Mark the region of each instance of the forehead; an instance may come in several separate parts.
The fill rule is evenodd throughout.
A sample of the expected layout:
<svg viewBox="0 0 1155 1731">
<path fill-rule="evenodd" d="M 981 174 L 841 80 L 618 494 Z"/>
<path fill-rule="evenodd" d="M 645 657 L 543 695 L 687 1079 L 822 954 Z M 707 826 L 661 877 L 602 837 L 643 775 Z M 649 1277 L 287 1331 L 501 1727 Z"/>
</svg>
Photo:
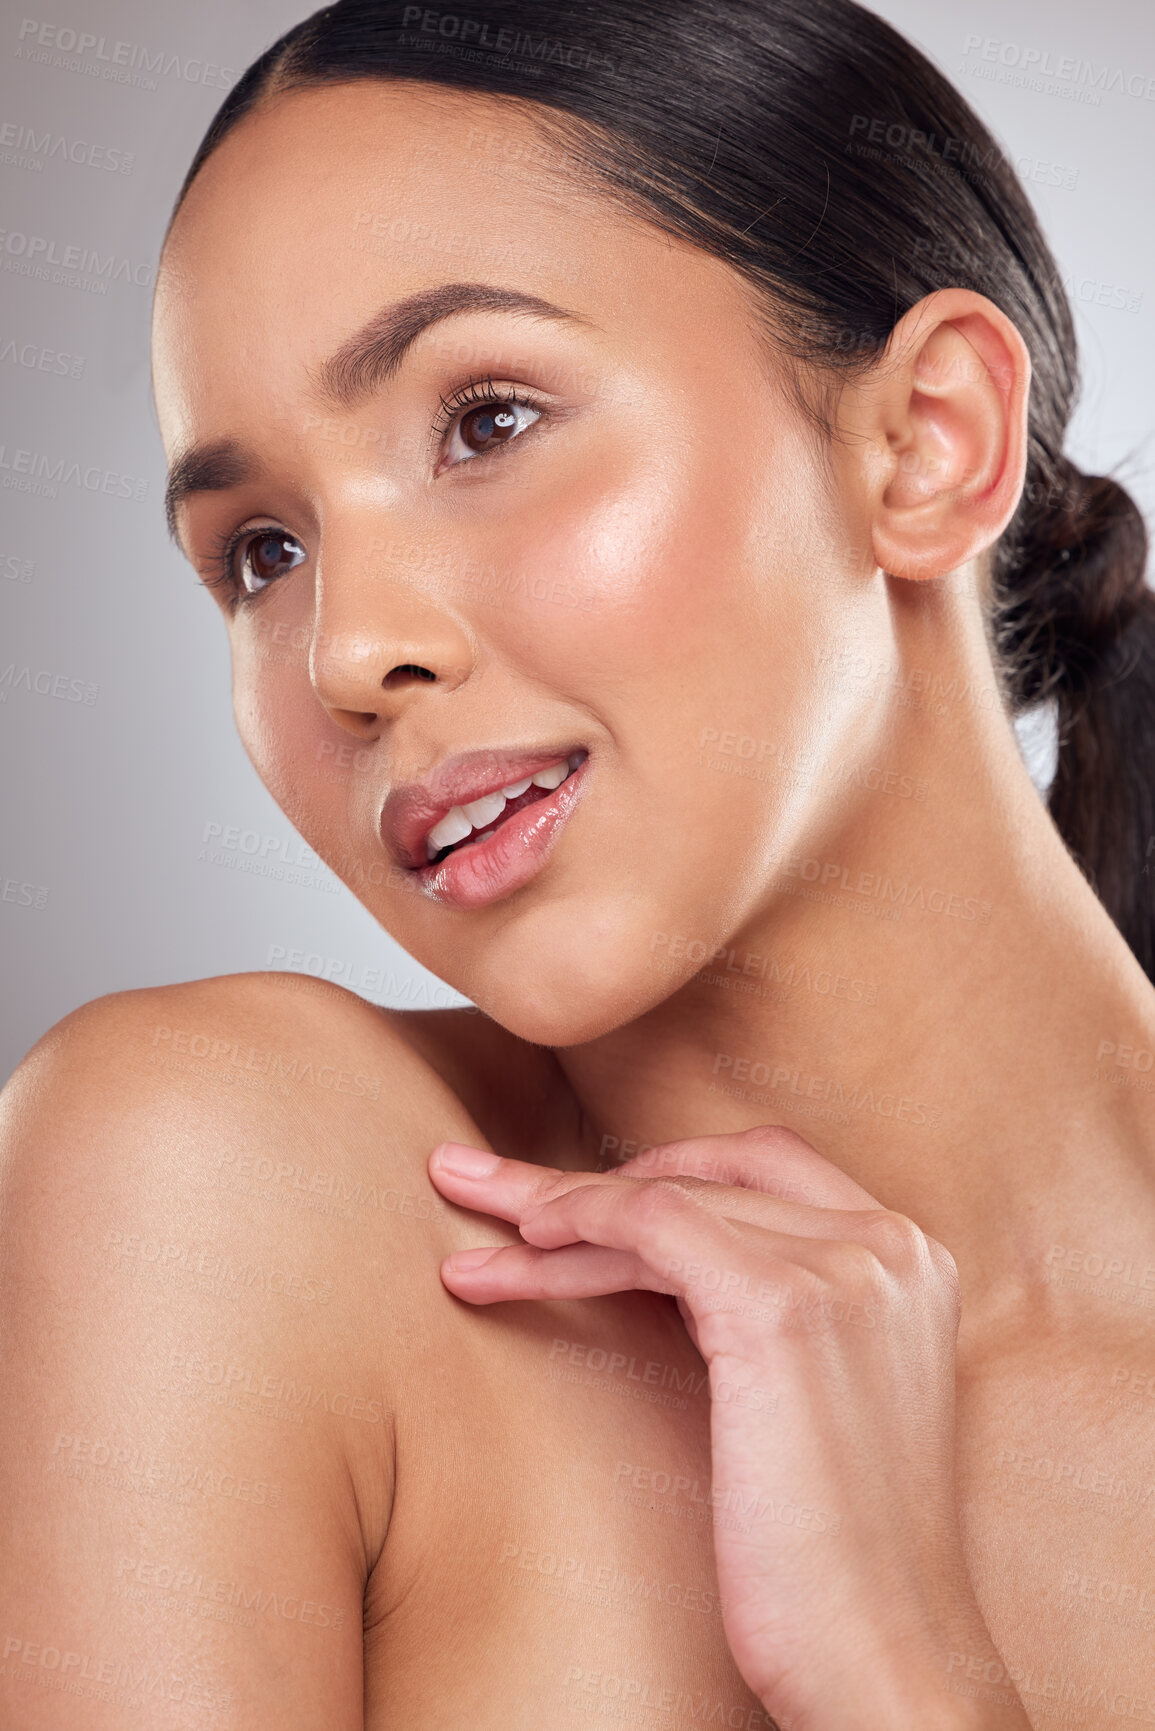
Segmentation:
<svg viewBox="0 0 1155 1731">
<path fill-rule="evenodd" d="M 365 80 L 282 95 L 241 121 L 201 169 L 172 228 L 158 278 L 153 335 L 154 375 L 162 432 L 170 450 L 244 415 L 257 384 L 265 411 L 299 401 L 313 370 L 385 302 L 438 284 L 465 280 L 499 284 L 572 308 L 598 325 L 603 314 L 627 304 L 636 319 L 682 317 L 699 332 L 703 305 L 732 333 L 742 288 L 722 263 L 578 188 L 562 153 L 546 140 L 530 109 L 512 100 L 400 81 Z"/>
</svg>

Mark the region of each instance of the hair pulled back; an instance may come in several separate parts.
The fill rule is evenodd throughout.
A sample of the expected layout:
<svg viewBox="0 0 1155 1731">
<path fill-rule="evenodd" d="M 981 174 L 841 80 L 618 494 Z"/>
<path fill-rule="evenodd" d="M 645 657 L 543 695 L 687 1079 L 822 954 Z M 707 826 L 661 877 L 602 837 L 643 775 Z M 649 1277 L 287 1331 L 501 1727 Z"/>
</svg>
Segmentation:
<svg viewBox="0 0 1155 1731">
<path fill-rule="evenodd" d="M 462 10 L 372 0 L 339 0 L 291 29 L 251 66 L 223 102 L 190 167 L 176 209 L 203 162 L 249 110 L 284 91 L 361 79 L 404 79 L 532 102 L 541 123 L 593 183 L 654 224 L 729 263 L 760 291 L 771 330 L 797 360 L 850 373 L 879 359 L 897 319 L 929 291 L 955 284 L 984 294 L 1016 324 L 1032 358 L 1027 477 L 1015 516 L 993 551 L 989 631 L 1007 707 L 1013 715 L 1048 700 L 1056 703 L 1059 751 L 1048 807 L 1064 841 L 1150 977 L 1155 977 L 1155 775 L 1155 592 L 1146 585 L 1146 525 L 1128 494 L 1112 478 L 1082 475 L 1062 451 L 1077 388 L 1076 342 L 1070 308 L 1056 265 L 1013 167 L 959 92 L 902 35 L 852 0 L 466 0 Z"/>
</svg>

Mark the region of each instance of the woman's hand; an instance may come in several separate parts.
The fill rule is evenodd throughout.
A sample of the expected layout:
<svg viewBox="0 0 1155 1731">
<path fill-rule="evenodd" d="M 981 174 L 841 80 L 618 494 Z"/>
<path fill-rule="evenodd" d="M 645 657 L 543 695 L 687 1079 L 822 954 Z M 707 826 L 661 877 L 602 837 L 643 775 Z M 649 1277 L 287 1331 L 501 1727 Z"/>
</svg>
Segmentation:
<svg viewBox="0 0 1155 1731">
<path fill-rule="evenodd" d="M 1028 1728 L 1022 1705 L 972 1701 L 950 1686 L 997 1653 L 976 1601 L 962 1552 L 954 1480 L 954 1393 L 958 1292 L 953 1259 L 909 1220 L 886 1209 L 791 1130 L 767 1126 L 662 1145 L 610 1173 L 560 1172 L 445 1142 L 433 1151 L 429 1167 L 434 1184 L 452 1202 L 517 1224 L 525 1244 L 458 1252 L 441 1265 L 445 1286 L 468 1302 L 586 1297 L 639 1288 L 674 1295 L 710 1375 L 714 1541 L 726 1634 L 741 1674 L 785 1731 L 937 1731 L 941 1727 Z"/>
</svg>

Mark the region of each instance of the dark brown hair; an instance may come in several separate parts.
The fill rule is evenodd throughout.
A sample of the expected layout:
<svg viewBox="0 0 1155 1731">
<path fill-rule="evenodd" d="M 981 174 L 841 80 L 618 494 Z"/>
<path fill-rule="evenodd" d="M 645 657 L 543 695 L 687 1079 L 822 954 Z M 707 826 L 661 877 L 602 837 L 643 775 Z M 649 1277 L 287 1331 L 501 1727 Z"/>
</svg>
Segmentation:
<svg viewBox="0 0 1155 1731">
<path fill-rule="evenodd" d="M 845 373 L 878 360 L 900 315 L 933 289 L 956 284 L 983 293 L 1015 321 L 1032 359 L 1027 476 L 1017 513 L 993 552 L 990 636 L 1007 707 L 1013 715 L 1049 700 L 1056 705 L 1059 751 L 1048 807 L 1064 840 L 1149 976 L 1155 979 L 1155 912 L 1146 860 L 1155 847 L 1155 593 L 1146 585 L 1146 525 L 1128 494 L 1112 478 L 1081 475 L 1061 449 L 1077 390 L 1076 344 L 1070 309 L 1056 266 L 1018 178 L 992 136 L 949 81 L 887 23 L 848 0 L 465 0 L 462 9 L 340 0 L 291 29 L 252 65 L 223 102 L 189 170 L 176 207 L 205 159 L 245 114 L 284 91 L 360 79 L 407 79 L 529 102 L 581 173 L 636 214 L 726 261 L 759 290 L 776 339 L 798 360 Z"/>
</svg>

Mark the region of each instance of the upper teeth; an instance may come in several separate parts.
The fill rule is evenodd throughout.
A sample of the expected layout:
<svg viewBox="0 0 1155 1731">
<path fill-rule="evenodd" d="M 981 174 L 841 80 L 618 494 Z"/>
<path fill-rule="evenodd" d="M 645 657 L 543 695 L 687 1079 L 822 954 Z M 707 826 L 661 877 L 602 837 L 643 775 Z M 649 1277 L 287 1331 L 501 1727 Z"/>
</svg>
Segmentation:
<svg viewBox="0 0 1155 1731">
<path fill-rule="evenodd" d="M 500 815 L 507 801 L 519 797 L 531 784 L 550 790 L 560 785 L 581 760 L 581 752 L 575 752 L 567 759 L 559 760 L 534 774 L 515 781 L 499 790 L 462 805 L 454 806 L 428 833 L 426 840 L 427 857 L 432 860 L 438 852 L 464 839 L 472 830 L 485 828 Z"/>
</svg>

